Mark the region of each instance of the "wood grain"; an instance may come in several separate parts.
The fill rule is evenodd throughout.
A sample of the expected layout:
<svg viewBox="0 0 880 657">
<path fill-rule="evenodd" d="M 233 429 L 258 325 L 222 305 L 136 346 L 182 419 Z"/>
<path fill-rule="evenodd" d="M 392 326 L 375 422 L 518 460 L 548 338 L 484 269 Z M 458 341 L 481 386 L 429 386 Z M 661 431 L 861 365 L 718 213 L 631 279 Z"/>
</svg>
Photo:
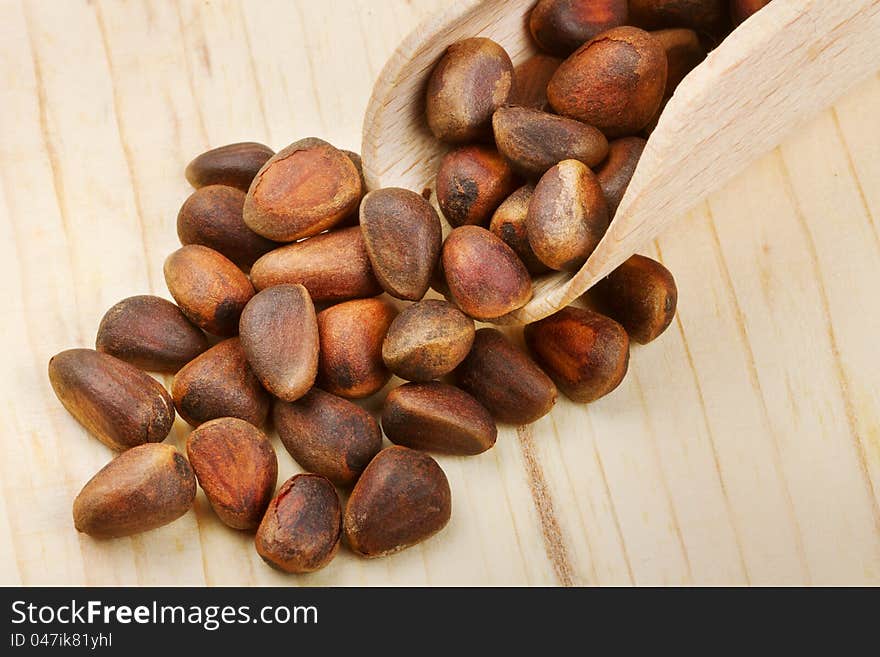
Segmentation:
<svg viewBox="0 0 880 657">
<path fill-rule="evenodd" d="M 344 550 L 328 568 L 313 575 L 287 577 L 267 568 L 256 555 L 250 535 L 229 530 L 216 519 L 200 491 L 195 510 L 171 525 L 134 538 L 102 543 L 74 532 L 71 501 L 84 482 L 112 456 L 109 450 L 85 433 L 55 400 L 45 374 L 49 356 L 69 346 L 91 346 L 103 311 L 124 296 L 151 292 L 167 297 L 160 263 L 176 246 L 175 215 L 189 191 L 182 172 L 187 160 L 206 148 L 237 140 L 259 140 L 278 148 L 304 136 L 321 136 L 344 148 L 359 149 L 361 121 L 374 79 L 399 40 L 444 0 L 374 3 L 366 0 L 239 2 L 158 2 L 0 0 L 0 291 L 7 302 L 6 345 L 0 356 L 5 377 L 0 471 L 0 584 L 474 585 L 749 584 L 880 584 L 880 377 L 875 354 L 880 315 L 875 292 L 880 269 L 880 76 L 873 76 L 679 220 L 646 250 L 676 273 L 681 309 L 673 326 L 655 343 L 633 348 L 630 375 L 615 393 L 587 407 L 561 400 L 554 411 L 525 432 L 502 426 L 495 449 L 476 458 L 441 457 L 453 490 L 453 521 L 437 538 L 385 560 L 363 561 Z M 274 437 L 282 479 L 300 470 Z M 169 441 L 182 448 L 188 430 L 179 420 Z"/>
</svg>

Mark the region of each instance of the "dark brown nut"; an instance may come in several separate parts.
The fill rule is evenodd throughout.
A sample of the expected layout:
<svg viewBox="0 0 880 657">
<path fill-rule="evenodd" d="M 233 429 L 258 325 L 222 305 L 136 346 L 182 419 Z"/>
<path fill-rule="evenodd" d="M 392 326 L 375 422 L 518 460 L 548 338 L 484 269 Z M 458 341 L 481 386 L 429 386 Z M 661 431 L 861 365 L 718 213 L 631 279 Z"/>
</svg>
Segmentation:
<svg viewBox="0 0 880 657">
<path fill-rule="evenodd" d="M 442 263 L 450 293 L 454 301 L 463 312 L 478 320 L 489 320 L 496 319 L 525 305 L 532 297 L 532 284 L 528 271 L 510 247 L 488 230 L 475 226 L 463 226 L 452 230 L 442 248 Z"/>
<path fill-rule="evenodd" d="M 541 49 L 555 55 L 566 57 L 587 41 L 604 31 L 625 24 L 627 20 L 627 0 L 540 0 L 530 14 L 529 25 L 532 36 Z"/>
<path fill-rule="evenodd" d="M 489 412 L 472 396 L 453 386 L 434 381 L 426 383 L 408 383 L 394 389 L 388 394 L 383 407 L 381 424 L 385 434 L 393 443 L 415 449 L 458 455 L 477 455 L 493 447 L 497 437 L 497 428 Z"/>
<path fill-rule="evenodd" d="M 557 400 L 557 389 L 553 382 L 528 355 L 511 343 L 500 331 L 490 328 L 484 328 L 477 331 L 473 347 L 468 355 L 455 371 L 456 383 L 485 407 L 497 421 L 513 424 L 529 424 L 549 413 Z"/>
<path fill-rule="evenodd" d="M 734 25 L 738 25 L 744 21 L 756 12 L 769 4 L 771 0 L 731 0 L 731 15 Z"/>
<path fill-rule="evenodd" d="M 610 142 L 609 149 L 609 155 L 596 171 L 596 177 L 607 201 L 609 216 L 613 218 L 631 180 L 646 145 L 646 141 L 638 137 L 627 137 Z"/>
<path fill-rule="evenodd" d="M 105 314 L 99 326 L 96 339 L 96 350 L 114 356 L 144 370 L 169 373 L 174 373 L 209 347 L 205 334 L 191 323 L 176 305 L 159 297 L 147 295 L 128 297 L 112 306 Z"/>
<path fill-rule="evenodd" d="M 361 181 L 361 201 L 368 191 L 366 181 L 363 170 L 362 158 L 359 154 L 352 151 L 342 150 L 341 152 L 347 156 L 352 162 L 357 170 Z M 338 222 L 335 226 L 336 229 L 352 226 L 357 226 L 359 222 L 358 206 L 346 217 Z"/>
<path fill-rule="evenodd" d="M 260 168 L 274 155 L 274 151 L 263 144 L 252 142 L 245 142 L 226 145 L 210 150 L 200 155 L 190 162 L 186 169 L 185 176 L 192 186 L 198 188 L 209 185 L 228 185 L 246 192 Z"/>
<path fill-rule="evenodd" d="M 73 506 L 73 519 L 77 530 L 97 538 L 110 538 L 128 536 L 163 526 L 183 516 L 192 506 L 196 493 L 196 482 L 192 469 L 184 457 L 173 446 L 162 444 L 145 444 L 133 448 L 117 456 L 91 478 L 76 497 Z"/>
<path fill-rule="evenodd" d="M 708 36 L 718 38 L 727 30 L 727 0 L 629 0 L 629 23 L 648 30 L 680 27 L 689 28 Z"/>
<path fill-rule="evenodd" d="M 690 29 L 678 28 L 659 30 L 651 33 L 664 49 L 667 57 L 667 79 L 664 94 L 665 99 L 670 97 L 686 75 L 705 59 L 706 53 L 696 32 Z"/>
<path fill-rule="evenodd" d="M 313 303 L 306 288 L 301 285 L 280 285 L 263 290 L 254 296 L 241 315 L 240 328 L 241 345 L 253 370 L 266 390 L 282 400 L 294 401 L 306 393 L 314 384 L 317 373 L 319 344 L 317 320 Z"/>
<path fill-rule="evenodd" d="M 398 311 L 383 299 L 373 298 L 349 301 L 323 310 L 317 317 L 320 340 L 320 349 L 317 385 L 326 391 L 347 398 L 361 398 L 369 396 L 380 390 L 389 381 L 391 374 L 382 361 L 382 345 L 387 331 Z"/>
<path fill-rule="evenodd" d="M 518 182 L 508 162 L 493 148 L 485 146 L 465 146 L 450 151 L 443 157 L 436 179 L 436 190 L 439 207 L 450 225 L 454 227 L 465 225 L 486 225 L 493 212 L 504 199 L 516 189 Z"/>
<path fill-rule="evenodd" d="M 355 483 L 367 465 L 382 447 L 382 433 L 376 420 L 366 411 L 350 401 L 315 388 L 294 403 L 276 401 L 273 408 L 273 422 L 280 438 L 288 452 L 305 470 L 322 475 L 338 486 L 349 487 Z"/>
<path fill-rule="evenodd" d="M 222 522 L 235 529 L 252 530 L 258 527 L 265 511 L 273 496 L 277 480 L 277 458 L 269 439 L 256 427 L 239 418 L 218 418 L 201 425 L 191 433 L 187 440 L 187 455 L 200 485 L 213 509 Z"/>
<path fill-rule="evenodd" d="M 334 302 L 348 299 L 373 296 L 382 292 L 382 288 L 374 276 L 361 229 L 355 226 L 320 235 L 275 250 L 261 257 L 251 269 L 251 278 L 257 290 L 283 284 L 300 284 L 307 288 L 314 302 Z"/>
<path fill-rule="evenodd" d="M 232 338 L 219 343 L 182 368 L 174 378 L 171 389 L 175 407 L 182 418 L 192 426 L 198 426 L 204 422 L 223 417 L 237 417 L 259 427 L 264 423 L 269 410 L 270 398 L 248 363 L 245 353 L 238 338 Z"/>
<path fill-rule="evenodd" d="M 533 252 L 528 240 L 526 221 L 529 204 L 534 191 L 534 185 L 525 185 L 516 191 L 503 202 L 494 213 L 490 225 L 490 230 L 510 247 L 520 259 L 532 275 L 547 273 L 550 269 L 541 262 Z"/>
<path fill-rule="evenodd" d="M 582 46 L 561 65 L 548 85 L 548 98 L 553 109 L 561 115 L 576 119 L 600 129 L 610 138 L 635 134 L 647 125 L 658 111 L 665 90 L 667 73 L 666 55 L 659 42 L 647 32 L 633 27 L 617 27 L 601 34 Z"/>
<path fill-rule="evenodd" d="M 254 293 L 254 288 L 246 275 L 231 261 L 217 251 L 200 245 L 187 245 L 170 254 L 164 263 L 164 275 L 168 289 L 182 311 L 190 321 L 206 331 L 219 336 L 232 336 L 238 333 L 238 323 L 241 312 Z"/>
<path fill-rule="evenodd" d="M 199 244 L 215 250 L 224 255 L 241 268 L 247 269 L 262 255 L 280 245 L 257 234 L 245 226 L 242 215 L 245 193 L 236 188 L 223 185 L 209 185 L 196 190 L 184 203 L 177 216 L 177 234 L 182 245 Z"/>
<path fill-rule="evenodd" d="M 383 449 L 369 464 L 353 490 L 345 510 L 344 527 L 346 539 L 351 549 L 359 555 L 372 558 L 389 555 L 424 541 L 440 531 L 447 525 L 451 515 L 451 492 L 446 475 L 434 459 L 425 453 L 397 446 Z"/>
<path fill-rule="evenodd" d="M 442 258 L 439 258 L 431 276 L 430 284 L 431 288 L 439 294 L 446 298 L 447 301 L 454 303 L 448 284 L 446 281 L 445 270 L 443 269 Z M 441 248 L 441 255 L 442 253 L 442 246 Z"/>
<path fill-rule="evenodd" d="M 614 390 L 623 379 L 627 371 L 629 356 L 629 340 L 625 329 L 612 319 L 590 310 L 569 306 L 540 321 L 526 326 L 524 332 L 526 344 L 538 363 L 555 382 L 561 391 L 573 401 L 586 403 L 596 400 Z"/>
<path fill-rule="evenodd" d="M 563 60 L 544 54 L 537 54 L 525 60 L 514 69 L 514 86 L 509 101 L 510 105 L 530 108 L 545 111 L 549 109 L 549 103 L 546 92 L 547 85 Z"/>
<path fill-rule="evenodd" d="M 577 160 L 565 160 L 549 170 L 538 183 L 530 201 L 526 222 L 527 235 L 531 248 L 540 261 L 553 270 L 575 271 L 584 263 L 596 247 L 608 228 L 609 218 L 606 200 L 596 177 L 587 166 Z"/>
<path fill-rule="evenodd" d="M 398 315 L 389 327 L 382 348 L 382 356 L 387 367 L 395 374 L 407 380 L 424 382 L 433 380 L 451 372 L 466 356 L 473 342 L 475 330 L 473 321 L 450 303 L 434 299 L 427 299 L 411 305 Z"/>
<path fill-rule="evenodd" d="M 354 162 L 341 151 L 321 139 L 309 138 L 295 142 L 272 157 L 260 170 L 248 191 L 243 210 L 244 221 L 251 230 L 271 240 L 287 242 L 318 234 L 332 227 L 356 210 L 362 195 L 361 178 Z"/>
<path fill-rule="evenodd" d="M 578 160 L 590 167 L 594 167 L 604 160 L 608 151 L 608 141 L 598 129 L 575 120 L 561 117 L 538 110 L 516 107 L 504 107 L 497 110 L 493 117 L 493 126 L 496 144 L 500 153 L 509 161 L 514 171 L 527 178 L 538 178 L 558 162 L 568 159 Z"/>
<path fill-rule="evenodd" d="M 342 514 L 338 496 L 332 484 L 324 477 L 314 474 L 300 474 L 288 479 L 281 487 L 276 497 L 272 500 L 256 534 L 255 546 L 258 553 L 268 565 L 288 573 L 307 573 L 316 571 L 326 566 L 337 554 L 342 532 Z"/>
<path fill-rule="evenodd" d="M 105 444 L 115 450 L 125 450 L 146 443 L 160 442 L 166 438 L 172 427 L 175 415 L 171 398 L 160 383 L 132 365 L 106 354 L 88 349 L 70 349 L 53 356 L 48 364 L 48 376 L 56 395 L 68 412 L 84 427 Z"/>
<path fill-rule="evenodd" d="M 626 329 L 631 339 L 642 344 L 651 342 L 666 330 L 673 320 L 677 303 L 677 288 L 672 274 L 660 263 L 642 255 L 633 255 L 607 277 L 596 284 L 590 291 L 590 298 L 601 312 L 618 322 Z"/>
<path fill-rule="evenodd" d="M 374 274 L 386 292 L 397 298 L 416 301 L 421 299 L 428 290 L 431 274 L 438 260 L 442 239 L 442 232 L 439 216 L 432 206 L 420 195 L 408 190 L 397 188 L 389 188 L 371 192 L 364 199 L 360 208 L 360 225 Z"/>
<path fill-rule="evenodd" d="M 426 113 L 428 125 L 435 136 L 442 141 L 460 143 L 478 140 L 489 135 L 491 117 L 495 110 L 508 101 L 512 89 L 513 75 L 513 65 L 506 51 L 498 43 L 486 38 L 470 38 L 451 45 L 435 67 L 429 79 L 426 97 Z"/>
</svg>

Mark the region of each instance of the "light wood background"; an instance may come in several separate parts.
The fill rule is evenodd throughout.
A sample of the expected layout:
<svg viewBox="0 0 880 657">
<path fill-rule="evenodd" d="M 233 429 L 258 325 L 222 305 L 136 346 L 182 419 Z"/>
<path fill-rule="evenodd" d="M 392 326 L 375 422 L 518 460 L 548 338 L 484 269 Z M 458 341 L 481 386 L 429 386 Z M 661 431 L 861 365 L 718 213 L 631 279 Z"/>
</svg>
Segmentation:
<svg viewBox="0 0 880 657">
<path fill-rule="evenodd" d="M 6 305 L 3 313 L 0 538 L 0 584 L 287 584 L 294 585 L 473 584 L 880 584 L 880 372 L 877 343 L 880 332 L 880 76 L 871 78 L 676 224 L 647 251 L 675 272 L 680 292 L 679 315 L 662 339 L 633 350 L 630 375 L 615 393 L 587 407 L 564 402 L 530 429 L 501 428 L 496 448 L 476 458 L 439 458 L 453 485 L 453 520 L 440 536 L 391 558 L 364 562 L 344 550 L 326 570 L 304 577 L 283 576 L 262 564 L 249 537 L 221 526 L 200 493 L 195 510 L 170 526 L 129 539 L 101 542 L 76 534 L 70 504 L 81 486 L 112 454 L 84 432 L 56 401 L 46 378 L 49 356 L 71 346 L 91 346 L 103 311 L 122 297 L 149 292 L 167 297 L 161 262 L 176 246 L 176 210 L 190 191 L 182 173 L 187 160 L 209 147 L 251 138 L 279 148 L 303 136 L 321 136 L 344 148 L 359 149 L 361 120 L 374 77 L 400 38 L 443 0 L 199 2 L 0 0 L 0 294 Z M 299 470 L 277 442 L 282 478 Z M 179 419 L 169 440 L 182 448 L 188 430 Z"/>
</svg>

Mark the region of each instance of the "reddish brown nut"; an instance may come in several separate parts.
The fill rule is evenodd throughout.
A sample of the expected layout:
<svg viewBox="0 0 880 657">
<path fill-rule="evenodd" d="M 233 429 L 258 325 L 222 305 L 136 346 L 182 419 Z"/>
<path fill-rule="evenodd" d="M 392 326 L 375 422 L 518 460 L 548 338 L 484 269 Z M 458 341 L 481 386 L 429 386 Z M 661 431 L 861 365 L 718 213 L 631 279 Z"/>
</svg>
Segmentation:
<svg viewBox="0 0 880 657">
<path fill-rule="evenodd" d="M 321 139 L 309 138 L 295 142 L 272 157 L 260 170 L 248 191 L 243 210 L 244 221 L 251 230 L 271 240 L 287 242 L 318 234 L 330 228 L 355 211 L 362 195 L 361 178 L 354 162 L 341 151 Z"/>
<path fill-rule="evenodd" d="M 547 86 L 554 73 L 562 62 L 562 60 L 548 55 L 538 54 L 527 59 L 514 69 L 514 86 L 509 100 L 509 104 L 522 107 L 526 107 L 545 111 L 549 109 L 549 103 L 546 92 Z"/>
<path fill-rule="evenodd" d="M 431 274 L 438 260 L 442 239 L 440 219 L 433 207 L 419 194 L 401 188 L 388 188 L 371 192 L 364 199 L 360 208 L 360 225 L 374 274 L 387 293 L 398 298 L 416 301 L 421 299 L 428 290 Z"/>
<path fill-rule="evenodd" d="M 283 444 L 292 457 L 306 470 L 326 477 L 337 486 L 346 487 L 354 485 L 366 466 L 382 447 L 382 434 L 377 422 L 369 413 L 350 401 L 315 388 L 294 403 L 276 401 L 273 408 L 273 422 Z"/>
<path fill-rule="evenodd" d="M 702 34 L 716 38 L 720 37 L 727 29 L 727 0 L 629 0 L 629 23 L 650 30 L 679 27 L 690 28 Z"/>
<path fill-rule="evenodd" d="M 382 429 L 391 442 L 415 449 L 459 455 L 477 455 L 493 447 L 497 437 L 497 428 L 489 412 L 474 398 L 456 387 L 434 381 L 426 383 L 407 383 L 391 391 L 385 401 L 382 413 Z"/>
<path fill-rule="evenodd" d="M 171 446 L 163 444 L 145 444 L 133 448 L 116 457 L 89 480 L 74 500 L 73 509 L 74 524 L 77 530 L 97 538 L 110 538 L 128 536 L 163 526 L 183 516 L 191 507 L 196 494 L 196 481 L 191 468 L 184 457 Z"/>
<path fill-rule="evenodd" d="M 541 262 L 533 252 L 528 240 L 526 221 L 529 204 L 534 191 L 534 185 L 525 185 L 509 196 L 498 208 L 493 215 L 490 225 L 490 230 L 510 247 L 523 263 L 531 274 L 541 274 L 550 271 L 548 267 Z"/>
<path fill-rule="evenodd" d="M 242 213 L 246 193 L 234 187 L 222 185 L 209 185 L 196 190 L 184 203 L 177 216 L 177 234 L 182 245 L 199 244 L 215 250 L 228 258 L 238 266 L 247 270 L 260 256 L 280 245 L 255 233 L 244 224 Z"/>
<path fill-rule="evenodd" d="M 171 373 L 175 372 L 208 348 L 208 342 L 204 334 L 190 322 L 177 306 L 157 296 L 141 295 L 127 298 L 112 306 L 105 314 L 99 326 L 96 339 L 96 350 L 114 356 L 144 370 Z"/>
<path fill-rule="evenodd" d="M 232 336 L 237 333 L 240 314 L 254 293 L 254 289 L 247 277 L 235 264 L 217 251 L 200 245 L 187 245 L 170 254 L 164 263 L 164 274 L 167 287 L 180 308 L 190 321 L 206 331 L 219 336 Z"/>
<path fill-rule="evenodd" d="M 540 321 L 526 326 L 524 331 L 526 344 L 538 363 L 553 380 L 566 396 L 577 402 L 591 402 L 613 391 L 623 379 L 627 371 L 629 356 L 629 341 L 625 329 L 612 319 L 590 310 L 569 306 Z"/>
<path fill-rule="evenodd" d="M 272 500 L 256 534 L 255 546 L 258 553 L 268 565 L 288 573 L 307 573 L 316 571 L 326 566 L 337 554 L 342 532 L 342 514 L 338 496 L 332 484 L 324 477 L 314 474 L 301 474 L 288 479 L 281 487 L 276 497 Z"/>
<path fill-rule="evenodd" d="M 444 528 L 451 517 L 451 492 L 446 475 L 434 459 L 422 452 L 393 445 L 383 450 L 371 461 L 353 490 L 345 510 L 344 529 L 347 542 L 353 551 L 365 557 L 378 557 L 391 554 L 424 541 Z"/>
<path fill-rule="evenodd" d="M 638 137 L 627 137 L 610 142 L 609 155 L 596 171 L 596 177 L 608 204 L 609 217 L 613 217 L 616 212 L 636 169 L 637 165 L 646 145 L 646 141 Z"/>
<path fill-rule="evenodd" d="M 755 13 L 770 3 L 770 0 L 731 0 L 731 15 L 734 25 L 738 25 Z"/>
<path fill-rule="evenodd" d="M 239 339 L 233 338 L 219 343 L 182 368 L 174 378 L 171 389 L 175 407 L 182 418 L 192 426 L 198 426 L 204 422 L 222 417 L 237 417 L 259 427 L 264 423 L 269 410 L 270 398 L 248 363 Z"/>
<path fill-rule="evenodd" d="M 266 390 L 282 400 L 294 401 L 306 393 L 313 386 L 317 373 L 319 344 L 317 320 L 313 303 L 306 289 L 301 285 L 280 285 L 263 290 L 254 296 L 242 312 L 240 324 L 240 341 L 249 363 Z"/>
<path fill-rule="evenodd" d="M 172 427 L 175 415 L 171 398 L 161 384 L 132 365 L 106 354 L 88 349 L 70 349 L 53 356 L 48 364 L 48 375 L 55 394 L 70 414 L 85 428 L 110 448 L 121 451 L 146 443 L 160 442 L 166 438 Z"/>
<path fill-rule="evenodd" d="M 450 151 L 443 157 L 436 179 L 436 190 L 439 207 L 452 227 L 466 225 L 484 225 L 501 202 L 516 189 L 517 181 L 509 164 L 494 148 L 483 146 L 465 146 Z"/>
<path fill-rule="evenodd" d="M 235 529 L 252 530 L 257 528 L 274 493 L 277 480 L 277 459 L 273 448 L 267 437 L 257 427 L 237 418 L 220 418 L 202 424 L 190 434 L 187 440 L 187 455 L 200 485 L 213 509 L 222 522 Z"/>
<path fill-rule="evenodd" d="M 527 178 L 538 178 L 558 162 L 568 159 L 578 160 L 590 167 L 594 167 L 606 158 L 609 143 L 601 131 L 584 123 L 533 109 L 514 107 L 502 107 L 493 115 L 493 129 L 498 150 L 509 162 L 514 171 Z"/>
<path fill-rule="evenodd" d="M 671 97 L 677 87 L 687 74 L 705 59 L 706 53 L 696 32 L 690 29 L 678 28 L 671 29 L 659 30 L 651 33 L 664 49 L 667 57 L 667 79 L 664 94 L 665 98 Z"/>
<path fill-rule="evenodd" d="M 590 291 L 590 296 L 601 312 L 618 322 L 626 329 L 631 339 L 642 344 L 650 342 L 662 334 L 671 323 L 676 310 L 677 300 L 677 289 L 673 276 L 661 263 L 640 255 L 633 255 L 607 277 L 595 285 Z"/>
<path fill-rule="evenodd" d="M 565 160 L 549 170 L 538 183 L 530 201 L 526 222 L 526 227 L 529 243 L 534 253 L 542 263 L 554 270 L 576 271 L 587 259 L 599 243 L 609 225 L 607 202 L 597 179 L 587 166 L 577 160 Z"/>
<path fill-rule="evenodd" d="M 609 138 L 634 134 L 646 126 L 655 115 L 662 100 L 666 84 L 667 68 L 666 56 L 659 42 L 647 32 L 633 27 L 617 27 L 601 34 L 582 46 L 561 65 L 548 85 L 548 99 L 556 113 L 576 119 L 602 130 Z"/>
<path fill-rule="evenodd" d="M 604 31 L 625 24 L 627 20 L 627 0 L 540 0 L 530 14 L 529 25 L 532 36 L 540 48 L 550 53 L 564 57 L 568 56 L 584 43 Z"/>
<path fill-rule="evenodd" d="M 557 389 L 553 382 L 528 355 L 512 344 L 500 331 L 490 328 L 484 328 L 477 331 L 473 347 L 468 355 L 455 371 L 456 383 L 485 407 L 496 420 L 512 424 L 529 424 L 549 413 L 557 400 Z"/>
<path fill-rule="evenodd" d="M 203 153 L 190 162 L 186 169 L 185 176 L 192 186 L 198 188 L 209 185 L 228 185 L 246 192 L 260 168 L 274 155 L 274 151 L 263 144 L 252 142 L 245 142 L 231 144 L 213 149 Z"/>
<path fill-rule="evenodd" d="M 492 114 L 499 107 L 507 102 L 512 89 L 513 65 L 506 51 L 498 43 L 486 38 L 470 38 L 451 45 L 435 67 L 429 79 L 426 97 L 426 113 L 428 125 L 435 136 L 442 141 L 457 143 L 473 141 L 488 136 Z"/>
<path fill-rule="evenodd" d="M 394 374 L 411 381 L 430 381 L 449 373 L 464 359 L 471 347 L 475 332 L 473 320 L 449 303 L 441 300 L 427 299 L 411 305 L 398 315 L 388 329 L 382 348 L 382 354 L 385 364 Z"/>
<path fill-rule="evenodd" d="M 320 340 L 320 349 L 317 385 L 326 391 L 347 398 L 362 398 L 374 394 L 387 383 L 391 375 L 382 361 L 382 344 L 389 326 L 397 314 L 396 308 L 381 299 L 374 298 L 349 301 L 323 310 L 317 317 Z"/>
<path fill-rule="evenodd" d="M 315 302 L 332 302 L 355 298 L 373 296 L 382 292 L 382 288 L 374 276 L 361 229 L 355 226 L 320 235 L 276 249 L 260 258 L 251 269 L 251 278 L 257 291 L 280 284 L 301 284 L 307 289 Z"/>
<path fill-rule="evenodd" d="M 496 319 L 523 306 L 532 298 L 532 286 L 528 271 L 510 247 L 488 230 L 475 226 L 463 226 L 453 230 L 446 239 L 442 251 L 442 264 L 451 296 L 461 310 L 475 319 L 482 320 Z"/>
</svg>

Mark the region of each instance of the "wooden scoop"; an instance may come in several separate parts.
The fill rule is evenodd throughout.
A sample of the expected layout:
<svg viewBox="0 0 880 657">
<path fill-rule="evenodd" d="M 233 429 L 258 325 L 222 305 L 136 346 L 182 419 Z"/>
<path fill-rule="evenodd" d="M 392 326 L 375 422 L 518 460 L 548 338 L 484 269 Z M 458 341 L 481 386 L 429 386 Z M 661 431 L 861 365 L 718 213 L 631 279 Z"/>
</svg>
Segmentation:
<svg viewBox="0 0 880 657">
<path fill-rule="evenodd" d="M 529 323 L 545 317 L 573 301 L 653 238 L 671 221 L 686 212 L 758 157 L 778 144 L 791 130 L 827 106 L 856 83 L 880 68 L 880 0 L 775 0 L 740 26 L 680 84 L 651 136 L 633 178 L 604 239 L 577 274 L 555 273 L 535 280 L 533 299 L 524 307 L 502 318 L 499 323 Z M 486 36 L 503 45 L 516 65 L 536 52 L 526 25 L 534 0 L 458 0 L 414 29 L 389 59 L 374 87 L 364 121 L 362 153 L 366 180 L 371 189 L 396 186 L 419 191 L 431 187 L 441 158 L 447 149 L 429 132 L 424 117 L 424 94 L 431 70 L 450 44 L 469 37 Z"/>
</svg>

